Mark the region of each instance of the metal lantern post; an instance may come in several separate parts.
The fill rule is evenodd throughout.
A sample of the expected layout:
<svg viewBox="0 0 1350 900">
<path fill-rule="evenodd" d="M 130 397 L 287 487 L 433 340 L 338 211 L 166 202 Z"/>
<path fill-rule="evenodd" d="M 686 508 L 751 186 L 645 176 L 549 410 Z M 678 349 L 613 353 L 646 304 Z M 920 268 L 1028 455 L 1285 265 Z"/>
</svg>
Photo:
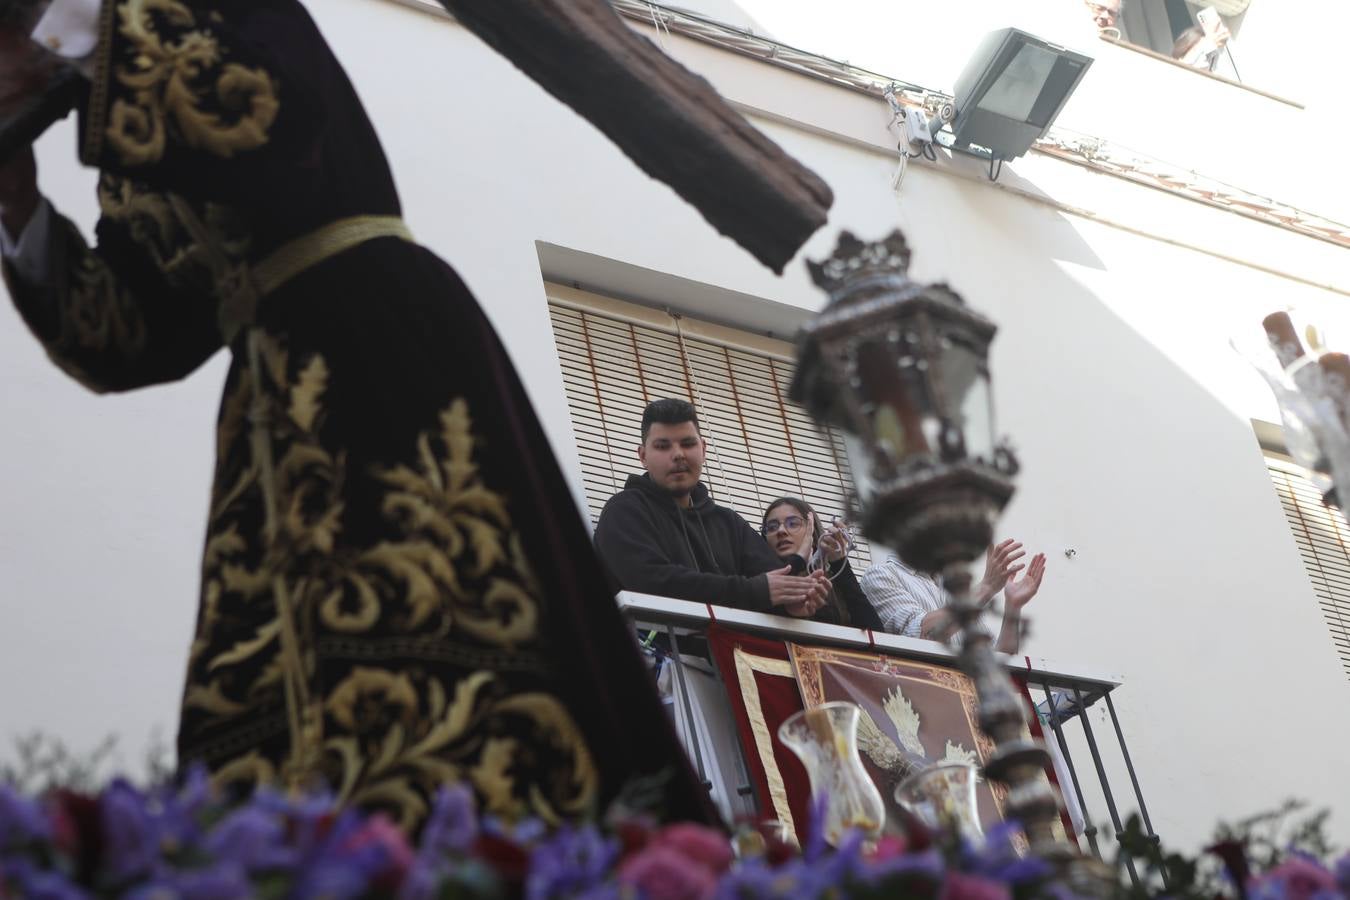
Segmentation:
<svg viewBox="0 0 1350 900">
<path fill-rule="evenodd" d="M 1007 815 L 1024 826 L 1033 852 L 1052 857 L 1066 849 L 1052 836 L 1059 804 L 1043 773 L 1049 753 L 1027 735 L 1023 702 L 992 649 L 990 635 L 979 626 L 980 609 L 971 596 L 971 566 L 990 546 L 995 520 L 1012 495 L 1017 463 L 1009 447 L 996 442 L 987 354 L 997 326 L 973 310 L 947 285 L 917 283 L 906 274 L 911 254 L 899 230 L 880 242 L 865 243 L 845 231 L 828 260 L 808 263 L 814 282 L 830 295 L 829 305 L 799 335 L 798 366 L 790 394 L 820 423 L 840 428 L 859 439 L 870 460 L 870 485 L 860 498 L 861 529 L 869 538 L 894 549 L 909 566 L 939 576 L 952 598 L 947 608 L 962 638 L 959 663 L 978 689 L 980 725 L 997 746 L 983 774 L 1008 786 Z"/>
</svg>

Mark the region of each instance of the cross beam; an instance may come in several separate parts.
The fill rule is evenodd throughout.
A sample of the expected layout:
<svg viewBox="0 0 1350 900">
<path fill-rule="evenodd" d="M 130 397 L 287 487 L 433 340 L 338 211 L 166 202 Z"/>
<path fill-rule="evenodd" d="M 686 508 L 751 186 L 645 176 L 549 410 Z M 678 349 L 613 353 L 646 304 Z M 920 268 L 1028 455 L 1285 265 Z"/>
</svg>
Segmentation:
<svg viewBox="0 0 1350 900">
<path fill-rule="evenodd" d="M 825 222 L 833 196 L 825 182 L 766 137 L 729 106 L 705 79 L 692 73 L 624 23 L 605 0 L 439 0 L 458 21 L 541 86 L 599 129 L 645 172 L 675 190 L 716 228 L 778 274 L 811 235 Z"/>
</svg>

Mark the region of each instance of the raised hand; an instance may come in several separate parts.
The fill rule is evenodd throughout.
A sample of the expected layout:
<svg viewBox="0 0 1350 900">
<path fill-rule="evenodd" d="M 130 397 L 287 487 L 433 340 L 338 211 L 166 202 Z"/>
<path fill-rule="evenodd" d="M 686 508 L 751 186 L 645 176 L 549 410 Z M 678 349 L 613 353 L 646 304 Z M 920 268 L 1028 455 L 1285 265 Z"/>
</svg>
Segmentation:
<svg viewBox="0 0 1350 900">
<path fill-rule="evenodd" d="M 1032 559 L 1021 579 L 1010 578 L 1004 588 L 1004 601 L 1006 609 L 1021 610 L 1035 596 L 1039 589 L 1045 570 L 1046 559 L 1044 553 L 1038 553 Z"/>
<path fill-rule="evenodd" d="M 845 557 L 849 544 L 847 532 L 844 526 L 835 523 L 825 530 L 820 541 L 825 557 L 831 562 L 837 561 Z"/>
<path fill-rule="evenodd" d="M 805 518 L 805 523 L 802 529 L 802 534 L 797 545 L 792 552 L 799 556 L 804 560 L 809 560 L 813 550 L 813 540 L 815 520 L 813 514 L 808 514 Z"/>
<path fill-rule="evenodd" d="M 982 605 L 988 603 L 1023 566 L 1017 562 L 1026 555 L 1022 544 L 1013 539 L 1009 538 L 990 548 L 987 557 L 985 572 L 976 589 L 976 601 Z"/>
</svg>

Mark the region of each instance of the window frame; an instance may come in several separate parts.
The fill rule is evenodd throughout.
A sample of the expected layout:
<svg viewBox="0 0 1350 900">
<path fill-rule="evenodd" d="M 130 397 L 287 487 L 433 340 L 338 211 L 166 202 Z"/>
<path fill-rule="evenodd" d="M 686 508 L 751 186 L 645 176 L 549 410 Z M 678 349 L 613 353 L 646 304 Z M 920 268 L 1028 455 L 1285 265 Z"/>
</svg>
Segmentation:
<svg viewBox="0 0 1350 900">
<path fill-rule="evenodd" d="M 780 339 L 546 281 L 548 311 L 582 473 L 588 517 L 594 524 L 605 501 L 622 487 L 629 474 L 642 471 L 636 455 L 641 405 L 662 396 L 677 396 L 695 403 L 708 449 L 703 480 L 719 504 L 732 508 L 756 530 L 765 505 L 780 496 L 801 496 L 824 518 L 848 514 L 857 483 L 842 433 L 819 430 L 803 410 L 785 397 L 795 364 L 795 345 Z M 872 561 L 873 553 L 865 539 L 855 534 L 856 547 L 849 557 L 858 577 Z M 679 354 L 679 360 L 640 354 L 655 347 Z M 633 360 L 628 370 L 621 339 L 632 342 Z M 584 320 L 597 330 L 590 340 L 578 322 Z M 784 445 L 772 445 L 780 432 L 787 439 Z M 626 372 L 625 383 L 615 383 L 620 373 Z"/>
</svg>

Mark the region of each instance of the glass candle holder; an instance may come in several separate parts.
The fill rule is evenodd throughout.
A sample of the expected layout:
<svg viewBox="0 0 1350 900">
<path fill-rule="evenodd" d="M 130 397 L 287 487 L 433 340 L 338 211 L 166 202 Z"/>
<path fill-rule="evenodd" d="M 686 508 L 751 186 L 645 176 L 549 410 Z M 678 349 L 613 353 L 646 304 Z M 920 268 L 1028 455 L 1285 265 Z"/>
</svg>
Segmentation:
<svg viewBox="0 0 1350 900">
<path fill-rule="evenodd" d="M 931 765 L 908 777 L 897 786 L 894 796 L 897 803 L 926 826 L 954 838 L 961 837 L 972 843 L 983 841 L 983 833 L 979 818 L 976 791 L 978 771 L 974 764 L 954 761 L 947 761 Z"/>
<path fill-rule="evenodd" d="M 828 843 L 837 846 L 849 830 L 858 829 L 872 841 L 880 837 L 885 818 L 884 800 L 864 768 L 858 752 L 857 731 L 861 709 L 854 703 L 833 701 L 798 712 L 782 723 L 778 731 L 779 738 L 802 762 L 808 773 L 813 797 L 824 798 L 825 823 L 818 823 Z"/>
</svg>

